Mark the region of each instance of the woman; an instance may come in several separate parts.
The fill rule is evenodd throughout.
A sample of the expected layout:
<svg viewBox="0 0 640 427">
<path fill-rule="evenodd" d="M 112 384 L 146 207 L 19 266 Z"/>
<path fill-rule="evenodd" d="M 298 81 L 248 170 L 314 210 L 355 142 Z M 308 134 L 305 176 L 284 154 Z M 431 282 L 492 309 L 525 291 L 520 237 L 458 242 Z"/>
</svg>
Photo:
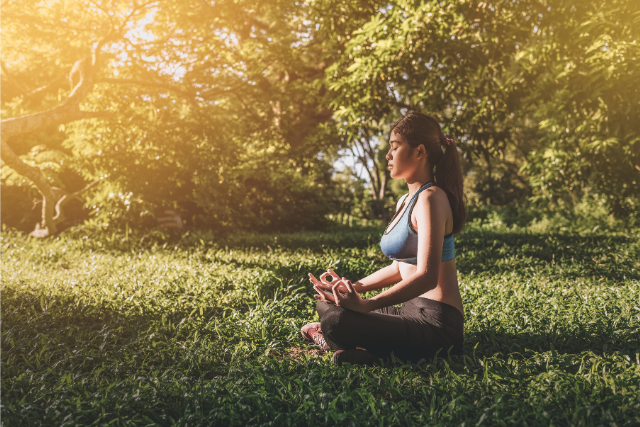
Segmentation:
<svg viewBox="0 0 640 427">
<path fill-rule="evenodd" d="M 415 362 L 423 358 L 430 359 L 439 351 L 461 354 L 463 349 L 463 308 L 457 280 L 453 234 L 460 231 L 465 221 L 465 213 L 460 162 L 454 142 L 445 137 L 437 121 L 422 113 L 410 112 L 393 125 L 390 138 L 390 149 L 386 157 L 391 178 L 406 180 L 410 192 L 398 201 L 396 213 L 381 239 L 381 248 L 384 254 L 393 260 L 392 264 L 354 283 L 338 276 L 330 270 L 318 279 L 308 274 L 316 292 L 317 308 L 321 321 L 303 326 L 302 333 L 304 338 L 317 344 L 326 351 L 334 350 L 333 362 L 339 364 L 346 362 L 370 365 L 393 354 L 402 360 Z M 390 285 L 394 286 L 369 299 L 360 298 L 359 293 L 384 288 Z"/>
</svg>

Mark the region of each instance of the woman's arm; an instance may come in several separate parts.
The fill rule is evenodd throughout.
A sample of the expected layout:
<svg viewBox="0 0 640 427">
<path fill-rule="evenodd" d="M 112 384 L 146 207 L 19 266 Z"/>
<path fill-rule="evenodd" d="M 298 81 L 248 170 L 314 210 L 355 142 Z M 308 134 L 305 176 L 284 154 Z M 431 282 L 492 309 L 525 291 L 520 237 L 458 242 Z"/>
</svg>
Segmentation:
<svg viewBox="0 0 640 427">
<path fill-rule="evenodd" d="M 353 286 L 356 292 L 365 292 L 379 289 L 398 283 L 402 278 L 399 269 L 399 265 L 398 261 L 394 261 L 391 265 L 385 267 L 354 283 Z"/>
<path fill-rule="evenodd" d="M 336 281 L 333 291 L 333 295 L 328 296 L 322 295 L 315 297 L 333 302 L 342 307 L 365 313 L 381 308 L 405 302 L 418 296 L 437 286 L 442 253 L 442 243 L 444 239 L 446 220 L 450 210 L 446 194 L 441 190 L 429 188 L 420 194 L 415 207 L 417 223 L 420 237 L 418 244 L 417 265 L 416 272 L 388 289 L 370 299 L 362 299 L 346 279 Z M 337 288 L 343 286 L 347 288 L 346 294 L 342 298 Z"/>
<path fill-rule="evenodd" d="M 352 284 L 356 292 L 365 292 L 380 289 L 396 283 L 402 279 L 399 269 L 399 265 L 398 261 L 393 261 L 393 263 Z M 328 284 L 329 282 L 324 283 L 324 278 L 328 275 L 332 276 L 334 280 L 340 280 L 340 277 L 331 270 L 320 276 L 320 280 L 316 279 L 313 274 L 309 274 L 310 280 L 313 284 L 324 290 L 331 291 L 333 286 Z M 409 193 L 407 193 L 398 200 L 396 207 L 396 213 L 400 208 L 402 203 L 407 197 Z M 347 290 L 346 286 L 340 286 L 338 290 L 345 293 Z"/>
<path fill-rule="evenodd" d="M 398 261 L 394 261 L 391 265 L 387 266 L 352 284 L 357 292 L 365 292 L 380 289 L 396 283 L 402 279 L 399 269 Z M 334 285 L 341 279 L 333 270 L 329 270 L 320 276 L 320 280 L 316 279 L 313 274 L 309 274 L 310 281 L 321 290 L 331 292 Z M 347 288 L 345 284 L 340 284 L 336 291 L 343 292 L 347 292 Z M 330 276 L 334 279 L 331 283 L 326 280 L 326 276 Z"/>
</svg>

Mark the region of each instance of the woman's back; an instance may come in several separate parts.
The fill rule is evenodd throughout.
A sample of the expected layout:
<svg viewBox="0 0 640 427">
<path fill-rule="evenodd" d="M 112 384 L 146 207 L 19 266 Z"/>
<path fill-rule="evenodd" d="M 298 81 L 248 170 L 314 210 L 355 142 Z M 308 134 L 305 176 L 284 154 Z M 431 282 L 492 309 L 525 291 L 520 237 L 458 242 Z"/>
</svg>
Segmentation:
<svg viewBox="0 0 640 427">
<path fill-rule="evenodd" d="M 443 257 L 439 267 L 437 286 L 421 295 L 421 297 L 427 298 L 442 302 L 454 306 L 463 314 L 463 306 L 458 284 L 455 257 Z M 421 192 L 417 194 L 416 203 L 433 203 L 434 201 L 439 205 L 438 208 L 446 210 L 447 221 L 445 227 L 445 239 L 453 238 L 452 234 L 453 226 L 453 218 L 446 193 L 442 190 L 431 184 Z M 412 200 L 407 196 L 402 197 L 398 204 L 399 206 L 396 217 L 392 221 L 386 232 L 388 236 L 396 227 L 400 226 L 408 209 L 411 217 L 406 220 L 410 223 L 411 231 L 415 231 L 418 239 L 425 237 L 433 233 L 421 232 L 418 228 L 418 224 L 415 211 L 412 207 L 413 203 L 406 203 L 406 200 Z M 404 280 L 415 273 L 417 269 L 417 265 L 412 262 L 404 262 L 399 260 L 399 271 Z M 435 197 L 427 197 L 426 191 L 432 192 Z M 438 245 L 440 242 L 433 242 L 432 245 Z"/>
</svg>

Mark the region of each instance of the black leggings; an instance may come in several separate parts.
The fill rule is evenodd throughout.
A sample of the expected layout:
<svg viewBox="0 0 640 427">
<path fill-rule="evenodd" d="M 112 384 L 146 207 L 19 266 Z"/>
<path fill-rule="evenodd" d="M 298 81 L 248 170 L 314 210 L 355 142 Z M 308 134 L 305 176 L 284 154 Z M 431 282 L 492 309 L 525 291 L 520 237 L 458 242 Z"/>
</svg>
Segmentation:
<svg viewBox="0 0 640 427">
<path fill-rule="evenodd" d="M 359 313 L 320 301 L 317 302 L 317 311 L 321 319 L 321 329 L 326 342 L 332 350 L 348 349 L 360 347 L 381 358 L 388 358 L 392 353 L 403 361 L 416 362 L 421 359 L 432 359 L 441 348 L 439 355 L 446 355 L 449 350 L 451 355 L 462 354 L 464 317 L 454 306 L 422 297 L 418 297 L 404 303 L 399 307 L 387 307 L 365 314 Z"/>
</svg>

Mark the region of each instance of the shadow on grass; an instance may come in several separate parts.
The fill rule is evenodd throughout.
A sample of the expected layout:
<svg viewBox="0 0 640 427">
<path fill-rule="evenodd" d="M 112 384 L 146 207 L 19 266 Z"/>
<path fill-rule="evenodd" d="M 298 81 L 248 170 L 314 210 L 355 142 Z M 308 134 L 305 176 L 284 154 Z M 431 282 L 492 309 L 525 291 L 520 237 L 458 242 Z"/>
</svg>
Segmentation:
<svg viewBox="0 0 640 427">
<path fill-rule="evenodd" d="M 472 230 L 456 237 L 456 265 L 462 274 L 479 273 L 505 274 L 514 271 L 525 276 L 535 272 L 542 272 L 546 275 L 559 276 L 568 279 L 591 277 L 599 278 L 604 277 L 609 280 L 620 282 L 627 280 L 640 280 L 640 244 L 636 236 L 626 236 L 618 234 L 589 235 L 567 234 L 535 234 L 523 232 L 492 232 Z"/>
<path fill-rule="evenodd" d="M 616 352 L 634 358 L 640 347 L 640 330 L 631 328 L 617 330 L 615 334 L 610 334 L 609 331 L 596 329 L 577 333 L 559 332 L 547 334 L 541 333 L 522 332 L 517 334 L 492 330 L 465 332 L 464 354 L 471 354 L 475 351 L 475 355 L 491 356 L 498 352 L 504 355 L 513 353 L 544 352 L 554 351 L 566 354 L 575 354 L 589 351 L 599 355 L 610 354 Z"/>
</svg>

